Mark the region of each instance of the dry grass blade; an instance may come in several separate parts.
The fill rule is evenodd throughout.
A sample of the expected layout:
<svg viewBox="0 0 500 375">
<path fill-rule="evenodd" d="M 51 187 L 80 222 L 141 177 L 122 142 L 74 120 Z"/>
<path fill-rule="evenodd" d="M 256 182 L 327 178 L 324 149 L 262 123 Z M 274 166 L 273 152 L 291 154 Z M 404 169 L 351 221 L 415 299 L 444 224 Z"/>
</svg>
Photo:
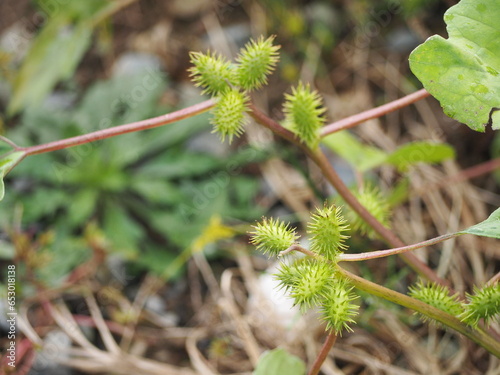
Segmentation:
<svg viewBox="0 0 500 375">
<path fill-rule="evenodd" d="M 196 344 L 198 339 L 202 337 L 202 330 L 195 330 L 187 339 L 186 344 L 186 348 L 193 366 L 198 372 L 199 374 L 210 375 L 217 375 L 217 371 L 206 361 L 201 353 L 198 349 Z"/>
<path fill-rule="evenodd" d="M 129 321 L 125 328 L 120 344 L 121 349 L 127 352 L 132 342 L 135 331 L 136 326 L 140 316 L 140 314 L 146 302 L 148 297 L 157 292 L 158 290 L 164 283 L 163 281 L 155 277 L 148 275 L 143 282 L 140 287 L 137 293 L 133 303 L 129 311 L 130 311 L 129 315 L 132 317 Z"/>
<path fill-rule="evenodd" d="M 367 354 L 367 353 L 351 347 L 347 347 L 341 344 L 333 353 L 333 357 L 353 363 L 361 364 L 365 366 L 369 369 L 369 374 L 377 374 L 381 373 L 389 375 L 406 375 L 439 374 L 437 373 L 418 373 L 406 370 L 403 368 L 383 362 L 376 358 Z M 352 372 L 345 372 L 349 374 Z"/>
<path fill-rule="evenodd" d="M 223 297 L 219 299 L 219 305 L 223 310 L 232 320 L 232 322 L 242 340 L 243 345 L 254 367 L 257 364 L 261 351 L 249 325 L 241 315 L 235 302 L 231 290 L 231 279 L 233 275 L 232 271 L 228 270 L 225 270 L 222 275 L 221 280 L 221 288 Z"/>
<path fill-rule="evenodd" d="M 65 304 L 60 303 L 56 306 L 49 302 L 50 311 L 57 325 L 75 342 L 94 356 L 102 359 L 105 357 L 105 353 L 92 344 L 85 336 L 81 331 L 73 317 Z"/>
<path fill-rule="evenodd" d="M 88 293 L 85 297 L 88 306 L 92 317 L 94 321 L 106 348 L 109 352 L 116 355 L 120 354 L 121 351 L 119 347 L 113 337 L 105 322 L 100 310 L 94 297 L 92 293 Z"/>
</svg>

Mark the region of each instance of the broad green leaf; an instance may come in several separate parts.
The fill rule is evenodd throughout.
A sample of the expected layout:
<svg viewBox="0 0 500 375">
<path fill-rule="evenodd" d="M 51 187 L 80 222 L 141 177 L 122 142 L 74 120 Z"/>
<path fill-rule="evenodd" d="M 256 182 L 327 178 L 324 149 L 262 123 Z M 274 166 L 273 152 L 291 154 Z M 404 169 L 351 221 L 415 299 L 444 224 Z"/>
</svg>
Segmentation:
<svg viewBox="0 0 500 375">
<path fill-rule="evenodd" d="M 25 156 L 25 152 L 19 151 L 8 154 L 0 159 L 0 202 L 4 196 L 4 186 L 3 179 L 8 172 Z"/>
<path fill-rule="evenodd" d="M 454 151 L 451 146 L 444 144 L 439 144 L 428 142 L 415 142 L 403 146 L 391 154 L 388 154 L 377 148 L 361 143 L 351 134 L 347 130 L 327 136 L 322 140 L 325 145 L 348 161 L 354 168 L 361 172 L 365 172 L 371 169 L 379 166 L 385 163 L 389 163 L 404 171 L 410 166 L 420 162 L 429 163 L 436 163 L 446 159 L 454 157 Z"/>
<path fill-rule="evenodd" d="M 357 138 L 347 131 L 342 131 L 323 138 L 322 141 L 325 145 L 350 163 L 356 169 L 361 172 L 367 171 L 382 164 L 385 160 L 387 156 L 385 152 L 377 148 L 363 144 L 356 139 Z"/>
<path fill-rule="evenodd" d="M 299 358 L 290 354 L 282 348 L 278 348 L 273 350 L 265 352 L 260 358 L 253 375 L 266 375 L 275 374 L 298 375 L 304 375 L 306 370 L 304 362 Z"/>
<path fill-rule="evenodd" d="M 448 39 L 435 35 L 414 50 L 410 56 L 410 66 L 412 71 L 434 97 L 439 100 L 446 114 L 451 117 L 467 125 L 473 130 L 484 132 L 486 125 L 491 125 L 493 129 L 500 129 L 500 54 L 500 6 L 497 0 L 463 0 L 447 11 L 444 18 L 447 25 Z"/>
<path fill-rule="evenodd" d="M 408 169 L 408 167 L 421 162 L 429 164 L 441 162 L 446 159 L 453 158 L 455 155 L 454 149 L 450 146 L 446 144 L 441 144 L 422 141 L 423 142 L 417 142 L 409 143 L 401 147 L 394 152 L 387 158 L 387 162 L 397 167 L 400 171 L 404 171 Z"/>
<path fill-rule="evenodd" d="M 500 208 L 492 213 L 486 220 L 480 223 L 470 227 L 458 233 L 461 234 L 471 234 L 479 236 L 496 238 L 500 240 Z"/>
</svg>

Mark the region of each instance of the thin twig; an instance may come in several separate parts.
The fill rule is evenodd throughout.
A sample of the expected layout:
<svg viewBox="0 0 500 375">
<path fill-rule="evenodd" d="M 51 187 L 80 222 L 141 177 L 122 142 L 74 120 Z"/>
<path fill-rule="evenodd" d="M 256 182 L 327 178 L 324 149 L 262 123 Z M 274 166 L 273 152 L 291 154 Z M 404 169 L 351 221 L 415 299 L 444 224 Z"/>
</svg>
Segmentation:
<svg viewBox="0 0 500 375">
<path fill-rule="evenodd" d="M 356 126 L 371 119 L 378 118 L 416 102 L 431 95 L 424 88 L 418 91 L 401 98 L 372 109 L 350 116 L 325 126 L 321 129 L 320 136 L 323 137 L 336 132 Z"/>
<path fill-rule="evenodd" d="M 360 261 L 379 258 L 402 253 L 425 247 L 433 245 L 458 236 L 463 233 L 453 233 L 444 235 L 428 240 L 414 244 L 406 246 L 385 250 L 374 251 L 357 254 L 340 254 L 338 257 L 338 261 L 345 261 L 349 262 L 356 261 Z"/>
<path fill-rule="evenodd" d="M 322 365 L 331 349 L 335 343 L 337 338 L 337 336 L 334 332 L 330 332 L 327 337 L 325 341 L 308 374 L 309 375 L 316 375 L 318 374 L 320 370 Z"/>
<path fill-rule="evenodd" d="M 89 308 L 91 316 L 95 323 L 97 330 L 98 330 L 105 347 L 107 351 L 114 355 L 120 355 L 120 349 L 118 345 L 112 335 L 104 319 L 97 303 L 93 294 L 90 291 L 85 297 L 85 299 Z"/>
<path fill-rule="evenodd" d="M 16 150 L 20 149 L 19 148 L 19 146 L 9 139 L 5 137 L 0 135 L 0 141 L 4 141 L 2 142 L 6 143 L 12 147 Z"/>
<path fill-rule="evenodd" d="M 211 99 L 180 110 L 153 118 L 127 124 L 122 125 L 100 130 L 90 133 L 51 142 L 44 144 L 28 147 L 19 147 L 17 151 L 24 151 L 27 156 L 63 149 L 96 141 L 120 135 L 143 130 L 150 129 L 175 122 L 187 118 L 191 117 L 204 112 L 210 109 L 215 105 L 215 101 Z"/>
<path fill-rule="evenodd" d="M 306 255 L 315 258 L 319 256 L 313 252 L 309 250 L 304 248 L 296 243 L 285 250 L 280 252 L 278 256 L 279 257 L 285 256 L 286 255 L 294 251 L 297 251 L 302 253 Z"/>
<path fill-rule="evenodd" d="M 429 191 L 433 191 L 450 185 L 451 184 L 461 182 L 467 180 L 476 178 L 485 174 L 491 173 L 495 170 L 500 168 L 500 158 L 496 158 L 486 162 L 478 164 L 466 169 L 464 169 L 454 175 L 448 176 L 437 182 L 433 184 L 426 185 L 416 191 L 417 195 L 423 194 Z"/>
</svg>

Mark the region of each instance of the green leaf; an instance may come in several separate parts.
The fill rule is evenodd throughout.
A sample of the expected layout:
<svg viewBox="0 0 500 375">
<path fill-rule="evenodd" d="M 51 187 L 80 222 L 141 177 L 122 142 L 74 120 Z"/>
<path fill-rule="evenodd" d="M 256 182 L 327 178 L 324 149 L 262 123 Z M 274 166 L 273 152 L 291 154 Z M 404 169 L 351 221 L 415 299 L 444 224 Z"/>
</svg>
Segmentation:
<svg viewBox="0 0 500 375">
<path fill-rule="evenodd" d="M 123 207 L 116 202 L 108 202 L 105 207 L 104 226 L 104 231 L 113 244 L 113 250 L 129 259 L 133 259 L 138 255 L 139 243 L 143 235 L 143 230 L 138 223 L 131 218 Z"/>
<path fill-rule="evenodd" d="M 446 114 L 451 117 L 466 124 L 473 130 L 484 132 L 486 125 L 490 124 L 493 129 L 500 129 L 500 62 L 500 9 L 497 0 L 463 0 L 458 4 L 452 7 L 446 12 L 445 17 L 449 38 L 445 39 L 436 35 L 431 37 L 424 43 L 415 49 L 410 56 L 410 67 L 413 72 L 431 94 L 439 100 Z"/>
<path fill-rule="evenodd" d="M 437 163 L 449 158 L 453 158 L 455 154 L 453 149 L 450 145 L 427 142 L 414 142 L 405 145 L 389 155 L 382 150 L 362 143 L 353 135 L 347 131 L 342 131 L 325 137 L 322 141 L 325 145 L 346 160 L 357 170 L 361 172 L 366 172 L 385 163 L 389 163 L 395 166 L 400 170 L 404 171 L 410 166 L 420 162 L 429 163 Z"/>
<path fill-rule="evenodd" d="M 290 354 L 282 348 L 278 348 L 273 350 L 265 352 L 260 358 L 253 375 L 285 374 L 288 375 L 305 375 L 305 363 L 299 358 Z"/>
<path fill-rule="evenodd" d="M 322 141 L 326 146 L 338 154 L 360 172 L 365 172 L 382 164 L 387 157 L 386 153 L 378 148 L 366 145 L 357 140 L 357 138 L 348 131 L 342 131 L 323 138 Z"/>
<path fill-rule="evenodd" d="M 450 146 L 446 144 L 440 144 L 423 141 L 421 142 L 417 142 L 409 143 L 401 147 L 390 155 L 387 159 L 387 162 L 397 167 L 400 171 L 404 171 L 408 169 L 408 167 L 421 162 L 429 164 L 441 162 L 446 159 L 453 158 L 455 155 L 454 149 Z"/>
<path fill-rule="evenodd" d="M 463 234 L 471 234 L 479 236 L 495 238 L 500 239 L 500 208 L 492 213 L 486 220 L 480 223 L 470 227 L 458 233 Z"/>
<path fill-rule="evenodd" d="M 0 159 L 0 202 L 4 196 L 4 186 L 3 179 L 8 172 L 25 156 L 25 152 L 21 151 L 17 151 L 19 152 L 14 152 L 9 154 L 5 156 Z"/>
</svg>

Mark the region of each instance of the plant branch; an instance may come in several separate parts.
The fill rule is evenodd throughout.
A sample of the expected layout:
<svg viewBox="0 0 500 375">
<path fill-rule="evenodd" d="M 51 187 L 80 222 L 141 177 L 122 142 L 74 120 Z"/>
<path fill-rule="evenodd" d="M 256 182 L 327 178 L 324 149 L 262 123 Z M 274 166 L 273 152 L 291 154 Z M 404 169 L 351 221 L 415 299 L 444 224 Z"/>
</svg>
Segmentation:
<svg viewBox="0 0 500 375">
<path fill-rule="evenodd" d="M 405 245 L 392 231 L 381 224 L 356 198 L 347 187 L 331 165 L 321 149 L 311 150 L 302 142 L 297 138 L 295 134 L 281 126 L 280 124 L 270 118 L 251 103 L 249 106 L 249 115 L 253 117 L 257 122 L 273 131 L 273 132 L 300 147 L 313 161 L 321 170 L 325 177 L 349 206 L 366 222 L 390 245 L 394 247 L 404 247 Z M 437 274 L 413 254 L 410 253 L 406 254 L 399 254 L 405 262 L 413 269 L 422 276 L 431 281 L 449 287 L 449 283 L 437 276 Z"/>
<path fill-rule="evenodd" d="M 443 324 L 459 332 L 478 344 L 494 355 L 500 358 L 500 342 L 491 337 L 481 329 L 473 329 L 465 324 L 455 317 L 443 311 L 418 300 L 401 293 L 392 290 L 362 278 L 347 271 L 337 265 L 337 271 L 342 275 L 349 280 L 352 285 L 358 289 L 369 293 L 418 312 Z"/>
<path fill-rule="evenodd" d="M 434 191 L 441 188 L 470 179 L 474 179 L 475 178 L 494 171 L 495 170 L 500 168 L 500 158 L 495 158 L 483 163 L 478 164 L 466 169 L 464 169 L 454 175 L 448 176 L 437 182 L 436 183 L 427 185 L 417 190 L 414 194 L 421 195 L 429 191 Z"/>
<path fill-rule="evenodd" d="M 422 89 L 406 96 L 383 105 L 345 118 L 325 126 L 321 129 L 320 136 L 324 137 L 330 134 L 346 129 L 351 128 L 371 119 L 378 118 L 389 113 L 405 107 L 431 95 L 424 89 Z"/>
<path fill-rule="evenodd" d="M 12 147 L 16 150 L 20 149 L 19 148 L 19 146 L 14 143 L 14 142 L 7 138 L 3 136 L 0 136 L 0 141 L 4 141 L 2 142 L 6 143 Z"/>
<path fill-rule="evenodd" d="M 18 147 L 17 150 L 26 152 L 26 156 L 44 153 L 63 149 L 96 141 L 124 134 L 153 128 L 172 123 L 204 112 L 212 108 L 215 104 L 215 100 L 208 100 L 180 110 L 153 118 L 113 127 L 65 139 L 55 141 L 44 144 L 28 147 Z"/>
<path fill-rule="evenodd" d="M 337 336 L 334 332 L 330 332 L 327 337 L 323 345 L 308 374 L 309 375 L 315 375 L 319 374 L 320 369 L 328 354 L 331 349 L 335 343 L 337 338 Z"/>
<path fill-rule="evenodd" d="M 444 235 L 428 240 L 414 244 L 406 246 L 385 250 L 373 251 L 364 253 L 356 254 L 340 254 L 337 261 L 348 261 L 346 262 L 360 261 L 379 258 L 397 254 L 399 254 L 417 249 L 436 244 L 444 241 L 458 236 L 463 233 L 453 233 Z"/>
<path fill-rule="evenodd" d="M 348 205 L 366 222 L 391 246 L 398 248 L 406 246 L 393 232 L 378 221 L 356 198 L 347 187 L 330 164 L 324 153 L 319 149 L 311 153 L 314 161 L 320 168 L 324 175 Z M 438 277 L 436 273 L 412 253 L 401 253 L 400 256 L 412 269 L 422 276 L 429 280 L 439 284 L 449 286 L 446 281 Z"/>
<path fill-rule="evenodd" d="M 307 249 L 306 249 L 299 245 L 295 244 L 294 244 L 287 249 L 279 253 L 278 257 L 281 257 L 286 255 L 294 251 L 297 251 L 302 253 L 313 258 L 318 258 L 319 255 Z"/>
</svg>

